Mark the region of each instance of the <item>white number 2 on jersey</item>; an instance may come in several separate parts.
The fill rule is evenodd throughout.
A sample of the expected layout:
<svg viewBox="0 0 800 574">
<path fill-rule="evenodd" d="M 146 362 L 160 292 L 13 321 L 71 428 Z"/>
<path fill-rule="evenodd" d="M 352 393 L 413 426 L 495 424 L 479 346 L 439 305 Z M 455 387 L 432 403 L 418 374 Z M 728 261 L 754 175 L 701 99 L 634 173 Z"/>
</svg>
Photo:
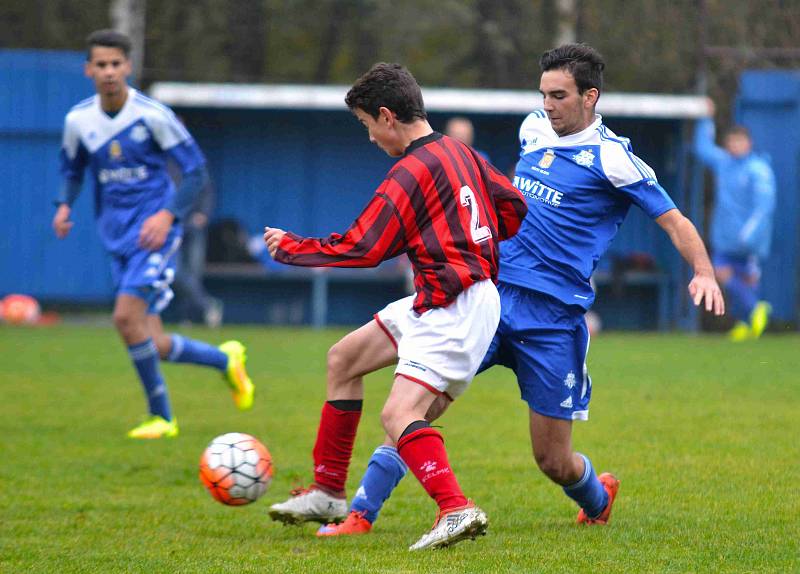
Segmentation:
<svg viewBox="0 0 800 574">
<path fill-rule="evenodd" d="M 480 225 L 478 209 L 473 192 L 469 186 L 463 186 L 460 190 L 460 202 L 462 206 L 470 208 L 471 214 L 471 223 L 470 225 L 472 241 L 477 244 L 484 242 L 491 238 L 491 231 L 489 227 Z"/>
</svg>

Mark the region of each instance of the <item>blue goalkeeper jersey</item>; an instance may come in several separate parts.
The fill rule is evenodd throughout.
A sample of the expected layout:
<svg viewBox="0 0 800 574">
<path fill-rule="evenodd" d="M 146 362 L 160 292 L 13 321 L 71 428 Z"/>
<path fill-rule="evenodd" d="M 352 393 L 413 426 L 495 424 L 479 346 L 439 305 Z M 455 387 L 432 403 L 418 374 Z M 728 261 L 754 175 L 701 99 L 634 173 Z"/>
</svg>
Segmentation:
<svg viewBox="0 0 800 574">
<path fill-rule="evenodd" d="M 522 123 L 519 134 L 521 147 L 514 183 L 527 199 L 529 210 L 518 234 L 501 244 L 499 280 L 550 295 L 567 304 L 576 304 L 587 310 L 595 300 L 590 278 L 599 260 L 616 234 L 632 203 L 644 210 L 653 219 L 674 208 L 675 204 L 659 184 L 652 169 L 633 153 L 628 139 L 617 136 L 603 124 L 599 114 L 591 125 L 579 133 L 561 137 L 554 132 L 544 111 L 538 110 L 530 114 Z"/>
<path fill-rule="evenodd" d="M 64 177 L 78 183 L 82 182 L 85 168 L 89 167 L 94 183 L 94 204 L 99 233 L 105 247 L 112 255 L 127 256 L 137 249 L 139 231 L 144 220 L 165 207 L 175 193 L 175 186 L 168 174 L 166 167 L 168 156 L 178 163 L 184 175 L 205 166 L 205 159 L 195 141 L 170 109 L 129 87 L 126 101 L 122 109 L 112 118 L 101 109 L 99 95 L 89 98 L 74 106 L 66 116 L 61 154 L 61 172 Z"/>
</svg>

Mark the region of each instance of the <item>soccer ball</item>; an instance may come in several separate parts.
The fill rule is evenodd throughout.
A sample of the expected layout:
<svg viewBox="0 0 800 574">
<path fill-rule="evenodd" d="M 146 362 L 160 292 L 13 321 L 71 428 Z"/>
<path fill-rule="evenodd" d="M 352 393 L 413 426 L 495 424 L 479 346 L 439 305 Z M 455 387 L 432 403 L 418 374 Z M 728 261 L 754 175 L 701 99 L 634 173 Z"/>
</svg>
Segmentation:
<svg viewBox="0 0 800 574">
<path fill-rule="evenodd" d="M 223 504 L 236 506 L 252 503 L 265 493 L 272 479 L 273 471 L 271 456 L 267 448 L 253 436 L 243 433 L 228 433 L 219 436 L 212 440 L 203 453 L 200 460 L 200 479 L 215 499 Z"/>
<path fill-rule="evenodd" d="M 0 300 L 0 316 L 6 322 L 10 324 L 20 325 L 25 324 L 33 324 L 37 322 L 40 316 L 40 308 L 39 304 L 34 298 L 27 295 L 15 294 L 11 294 Z"/>
</svg>

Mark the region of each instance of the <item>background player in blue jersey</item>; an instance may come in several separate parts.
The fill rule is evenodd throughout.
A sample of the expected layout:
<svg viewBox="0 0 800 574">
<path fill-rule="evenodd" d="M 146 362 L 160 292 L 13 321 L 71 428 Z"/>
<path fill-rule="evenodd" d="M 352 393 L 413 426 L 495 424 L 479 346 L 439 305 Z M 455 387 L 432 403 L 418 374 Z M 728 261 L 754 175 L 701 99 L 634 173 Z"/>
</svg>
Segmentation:
<svg viewBox="0 0 800 574">
<path fill-rule="evenodd" d="M 175 256 L 181 242 L 180 220 L 186 216 L 207 176 L 204 157 L 193 139 L 171 111 L 128 86 L 130 42 L 126 36 L 111 30 L 100 30 L 89 35 L 85 74 L 94 81 L 97 94 L 73 107 L 66 116 L 60 162 L 64 183 L 59 193 L 53 225 L 57 237 L 65 238 L 72 227 L 71 206 L 80 192 L 85 168 L 93 175 L 95 212 L 99 234 L 111 259 L 116 291 L 113 321 L 125 344 L 146 394 L 150 415 L 127 435 L 132 438 L 156 438 L 177 436 L 178 426 L 172 414 L 165 384 L 159 366 L 159 359 L 210 366 L 221 371 L 231 387 L 237 407 L 245 409 L 252 405 L 253 385 L 245 371 L 245 348 L 237 341 L 224 342 L 219 348 L 175 334 L 164 333 L 159 314 L 173 297 L 170 285 L 174 276 Z M 177 192 L 166 170 L 168 155 L 181 166 L 184 177 Z"/>
<path fill-rule="evenodd" d="M 716 276 L 725 289 L 731 313 L 738 322 L 729 333 L 731 339 L 737 342 L 760 337 L 766 327 L 771 307 L 766 301 L 759 301 L 760 261 L 769 256 L 776 192 L 774 174 L 767 160 L 752 151 L 752 141 L 746 127 L 734 126 L 724 134 L 724 147 L 715 146 L 713 117 L 715 106 L 709 99 L 710 117 L 699 121 L 695 131 L 694 151 L 713 172 L 715 181 L 715 203 L 712 215 L 710 239 Z"/>
<path fill-rule="evenodd" d="M 514 182 L 527 198 L 529 211 L 517 235 L 502 244 L 498 287 L 501 297 L 501 319 L 497 332 L 480 370 L 499 364 L 514 369 L 522 397 L 529 405 L 529 425 L 534 457 L 540 469 L 579 505 L 578 522 L 584 524 L 607 524 L 620 482 L 610 472 L 597 476 L 588 457 L 572 451 L 572 420 L 587 420 L 592 387 L 585 361 L 590 339 L 584 316 L 595 298 L 589 279 L 633 203 L 643 210 L 666 231 L 673 243 L 695 272 L 688 286 L 693 302 L 718 315 L 724 314 L 724 302 L 706 249 L 693 224 L 681 214 L 647 165 L 631 152 L 630 141 L 611 132 L 594 111 L 602 88 L 603 57 L 591 47 L 582 44 L 568 44 L 547 52 L 541 57 L 540 91 L 544 98 L 544 109 L 532 112 L 519 129 L 521 149 Z M 406 471 L 389 441 L 374 452 L 343 524 L 323 526 L 317 535 L 331 536 L 368 533 L 382 505 Z"/>
</svg>

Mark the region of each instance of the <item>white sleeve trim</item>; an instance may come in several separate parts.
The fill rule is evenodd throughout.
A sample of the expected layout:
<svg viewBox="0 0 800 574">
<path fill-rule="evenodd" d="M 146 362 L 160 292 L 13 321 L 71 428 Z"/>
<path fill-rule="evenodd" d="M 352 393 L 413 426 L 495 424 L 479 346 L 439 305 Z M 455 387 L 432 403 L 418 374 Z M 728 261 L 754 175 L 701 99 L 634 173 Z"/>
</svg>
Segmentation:
<svg viewBox="0 0 800 574">
<path fill-rule="evenodd" d="M 605 141 L 600 145 L 601 161 L 605 174 L 614 187 L 619 188 L 647 179 L 656 180 L 655 172 L 643 161 L 634 154 L 625 149 L 619 142 Z"/>
<path fill-rule="evenodd" d="M 62 147 L 69 160 L 75 160 L 80 143 L 80 133 L 73 113 L 68 113 L 65 119 L 62 141 Z"/>
</svg>

